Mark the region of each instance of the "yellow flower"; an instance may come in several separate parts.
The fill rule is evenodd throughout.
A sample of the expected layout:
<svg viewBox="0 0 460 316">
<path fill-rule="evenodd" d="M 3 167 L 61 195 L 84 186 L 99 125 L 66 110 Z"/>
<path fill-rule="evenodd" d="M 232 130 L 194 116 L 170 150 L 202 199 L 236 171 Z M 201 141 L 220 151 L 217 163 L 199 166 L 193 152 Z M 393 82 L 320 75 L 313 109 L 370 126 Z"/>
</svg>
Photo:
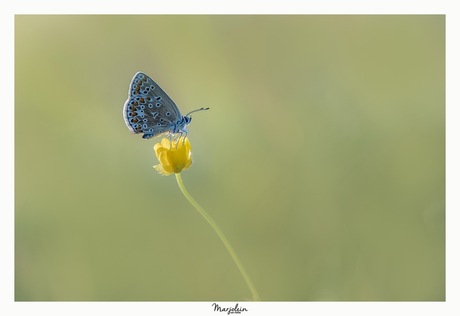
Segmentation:
<svg viewBox="0 0 460 316">
<path fill-rule="evenodd" d="M 154 144 L 154 151 L 158 160 L 159 160 L 160 164 L 153 167 L 161 174 L 164 175 L 170 175 L 174 173 L 179 173 L 183 170 L 187 169 L 191 166 L 192 162 L 191 151 L 191 145 L 188 138 L 180 138 L 177 140 L 173 140 L 171 145 L 170 139 L 163 138 L 160 143 Z"/>
</svg>

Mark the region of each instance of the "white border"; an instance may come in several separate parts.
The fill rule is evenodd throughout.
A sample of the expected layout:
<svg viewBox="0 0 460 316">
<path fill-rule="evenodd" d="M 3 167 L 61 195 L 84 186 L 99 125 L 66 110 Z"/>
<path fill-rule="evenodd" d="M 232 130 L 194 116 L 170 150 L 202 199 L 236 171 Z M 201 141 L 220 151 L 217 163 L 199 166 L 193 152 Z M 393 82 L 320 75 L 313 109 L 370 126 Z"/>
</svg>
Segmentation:
<svg viewBox="0 0 460 316">
<path fill-rule="evenodd" d="M 332 303 L 322 302 L 239 302 L 240 306 L 246 307 L 249 311 L 241 315 L 288 315 L 295 314 L 324 315 L 460 315 L 459 300 L 459 276 L 458 269 L 460 265 L 458 252 L 459 218 L 458 187 L 460 154 L 459 129 L 459 58 L 460 54 L 459 43 L 460 15 L 455 1 L 412 1 L 406 0 L 374 1 L 370 0 L 356 1 L 337 0 L 309 1 L 296 0 L 272 1 L 217 1 L 211 2 L 199 0 L 189 1 L 172 1 L 140 0 L 133 2 L 84 0 L 78 1 L 23 1 L 3 0 L 0 4 L 0 93 L 2 97 L 0 121 L 1 149 L 0 177 L 1 181 L 0 200 L 0 315 L 156 315 L 227 315 L 213 312 L 210 302 L 180 302 L 176 303 L 86 302 L 14 302 L 14 122 L 14 14 L 21 14 L 446 14 L 447 42 L 447 95 L 447 219 L 447 291 L 446 302 L 403 302 L 399 303 L 365 302 Z M 222 302 L 221 306 L 227 306 L 231 302 Z"/>
</svg>

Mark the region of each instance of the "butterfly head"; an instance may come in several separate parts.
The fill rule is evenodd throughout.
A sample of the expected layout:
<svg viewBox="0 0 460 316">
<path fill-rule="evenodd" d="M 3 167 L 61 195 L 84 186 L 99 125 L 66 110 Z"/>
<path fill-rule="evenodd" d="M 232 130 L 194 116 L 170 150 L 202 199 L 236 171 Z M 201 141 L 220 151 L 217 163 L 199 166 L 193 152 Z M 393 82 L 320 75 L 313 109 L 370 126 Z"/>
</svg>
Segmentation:
<svg viewBox="0 0 460 316">
<path fill-rule="evenodd" d="M 209 106 L 208 108 L 202 108 L 194 110 L 186 114 L 183 118 L 183 119 L 185 123 L 185 125 L 191 124 L 190 123 L 192 119 L 193 118 L 189 115 L 195 112 L 206 110 L 209 110 Z"/>
<path fill-rule="evenodd" d="M 190 124 L 190 123 L 192 119 L 192 117 L 190 116 L 185 116 L 184 115 L 183 120 L 185 124 L 186 125 Z"/>
</svg>

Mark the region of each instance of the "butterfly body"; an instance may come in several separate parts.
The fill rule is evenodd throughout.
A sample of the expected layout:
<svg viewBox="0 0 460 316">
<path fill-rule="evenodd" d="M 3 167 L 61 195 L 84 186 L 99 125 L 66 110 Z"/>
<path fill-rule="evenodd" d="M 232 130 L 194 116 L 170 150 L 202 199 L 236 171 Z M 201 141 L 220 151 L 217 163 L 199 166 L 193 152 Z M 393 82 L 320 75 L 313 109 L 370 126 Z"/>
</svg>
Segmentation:
<svg viewBox="0 0 460 316">
<path fill-rule="evenodd" d="M 123 115 L 125 123 L 132 133 L 143 133 L 143 138 L 146 139 L 165 133 L 174 134 L 178 133 L 187 135 L 188 131 L 185 127 L 191 122 L 190 113 L 201 110 L 206 110 L 209 108 L 202 108 L 191 112 L 183 117 L 178 108 L 169 96 L 148 76 L 141 72 L 137 72 L 134 76 L 130 84 L 128 94 L 128 98 L 123 107 Z"/>
</svg>

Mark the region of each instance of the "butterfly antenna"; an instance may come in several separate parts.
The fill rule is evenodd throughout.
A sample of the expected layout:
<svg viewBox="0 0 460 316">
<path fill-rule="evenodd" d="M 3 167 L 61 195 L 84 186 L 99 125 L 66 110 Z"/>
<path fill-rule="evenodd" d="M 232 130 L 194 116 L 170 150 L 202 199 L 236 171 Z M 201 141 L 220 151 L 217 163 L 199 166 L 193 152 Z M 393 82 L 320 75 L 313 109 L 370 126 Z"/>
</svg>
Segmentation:
<svg viewBox="0 0 460 316">
<path fill-rule="evenodd" d="M 209 110 L 209 107 L 205 108 L 202 108 L 194 110 L 186 114 L 185 116 L 188 116 L 192 113 L 205 110 Z"/>
</svg>

